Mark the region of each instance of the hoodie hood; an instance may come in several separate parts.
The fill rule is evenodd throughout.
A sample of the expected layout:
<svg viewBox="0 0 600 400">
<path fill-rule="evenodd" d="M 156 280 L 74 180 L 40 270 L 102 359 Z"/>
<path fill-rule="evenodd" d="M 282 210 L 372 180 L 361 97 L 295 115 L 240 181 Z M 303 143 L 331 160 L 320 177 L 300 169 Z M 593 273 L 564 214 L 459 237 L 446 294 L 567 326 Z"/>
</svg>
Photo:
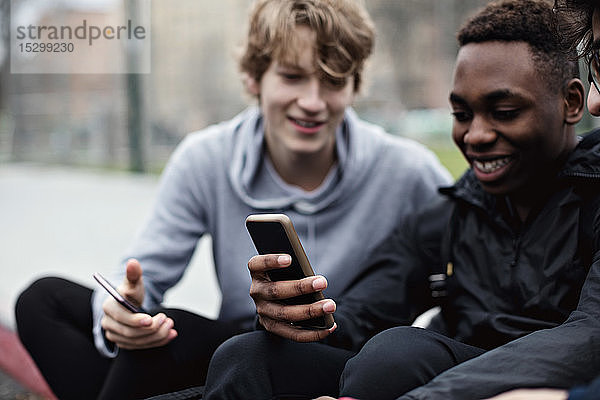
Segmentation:
<svg viewBox="0 0 600 400">
<path fill-rule="evenodd" d="M 366 130 L 373 134 L 383 134 L 382 129 L 358 119 L 353 110 L 347 109 L 342 123 L 336 132 L 336 148 L 338 161 L 319 188 L 311 192 L 307 192 L 286 183 L 277 175 L 268 158 L 264 156 L 265 147 L 264 138 L 263 118 L 258 107 L 253 107 L 248 109 L 232 121 L 235 138 L 228 172 L 232 187 L 239 197 L 250 207 L 260 210 L 287 210 L 292 209 L 299 213 L 308 215 L 316 213 L 328 207 L 358 189 L 375 159 L 377 152 L 374 148 L 379 141 L 369 140 L 370 134 L 355 135 L 357 129 Z M 279 186 L 278 190 L 265 190 L 265 177 L 267 173 L 271 185 Z"/>
</svg>

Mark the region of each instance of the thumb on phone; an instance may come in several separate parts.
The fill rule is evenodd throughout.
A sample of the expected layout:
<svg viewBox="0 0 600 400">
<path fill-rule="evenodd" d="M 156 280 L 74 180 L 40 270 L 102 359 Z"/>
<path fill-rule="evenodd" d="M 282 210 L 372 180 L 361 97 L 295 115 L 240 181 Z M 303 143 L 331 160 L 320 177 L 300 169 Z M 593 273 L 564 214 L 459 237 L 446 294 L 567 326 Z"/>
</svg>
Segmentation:
<svg viewBox="0 0 600 400">
<path fill-rule="evenodd" d="M 120 289 L 120 291 L 127 299 L 132 301 L 138 305 L 142 304 L 144 299 L 145 291 L 143 284 L 142 273 L 142 268 L 138 260 L 134 259 L 129 259 L 126 264 L 126 275 L 123 283 Z"/>
</svg>

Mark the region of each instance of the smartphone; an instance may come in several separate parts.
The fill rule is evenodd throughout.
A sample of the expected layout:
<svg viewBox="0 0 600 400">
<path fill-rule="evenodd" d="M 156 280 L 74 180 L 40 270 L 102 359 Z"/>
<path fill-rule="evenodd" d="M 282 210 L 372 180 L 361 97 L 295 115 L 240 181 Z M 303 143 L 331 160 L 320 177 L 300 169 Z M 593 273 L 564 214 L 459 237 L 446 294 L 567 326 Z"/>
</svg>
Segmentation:
<svg viewBox="0 0 600 400">
<path fill-rule="evenodd" d="M 149 314 L 149 312 L 142 308 L 135 305 L 122 296 L 114 286 L 99 273 L 95 272 L 92 276 L 117 302 L 130 311 L 134 313 L 144 313 Z"/>
<path fill-rule="evenodd" d="M 296 280 L 315 275 L 297 234 L 289 217 L 284 214 L 255 214 L 247 217 L 246 226 L 258 253 L 262 255 L 267 254 L 288 254 L 292 257 L 291 265 L 285 268 L 268 271 L 267 273 L 271 281 Z M 325 316 L 296 322 L 293 324 L 308 329 L 327 329 L 333 327 L 334 321 L 332 314 L 326 314 Z M 283 300 L 285 304 L 295 305 L 302 304 L 309 304 L 324 299 L 323 293 L 320 291 Z"/>
</svg>

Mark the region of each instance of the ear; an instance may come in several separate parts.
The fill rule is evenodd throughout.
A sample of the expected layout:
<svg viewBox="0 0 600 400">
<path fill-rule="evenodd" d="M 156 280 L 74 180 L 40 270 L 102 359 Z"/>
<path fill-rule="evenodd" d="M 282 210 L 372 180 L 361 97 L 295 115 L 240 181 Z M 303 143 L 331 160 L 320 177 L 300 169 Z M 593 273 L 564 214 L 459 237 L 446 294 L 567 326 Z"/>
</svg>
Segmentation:
<svg viewBox="0 0 600 400">
<path fill-rule="evenodd" d="M 573 125 L 579 122 L 583 117 L 585 101 L 585 92 L 584 87 L 580 79 L 573 78 L 568 82 L 564 90 L 564 99 L 565 121 L 568 125 Z"/>
<path fill-rule="evenodd" d="M 250 94 L 254 96 L 259 97 L 260 93 L 260 84 L 257 80 L 246 73 L 244 73 L 242 77 L 243 82 L 246 89 Z"/>
</svg>

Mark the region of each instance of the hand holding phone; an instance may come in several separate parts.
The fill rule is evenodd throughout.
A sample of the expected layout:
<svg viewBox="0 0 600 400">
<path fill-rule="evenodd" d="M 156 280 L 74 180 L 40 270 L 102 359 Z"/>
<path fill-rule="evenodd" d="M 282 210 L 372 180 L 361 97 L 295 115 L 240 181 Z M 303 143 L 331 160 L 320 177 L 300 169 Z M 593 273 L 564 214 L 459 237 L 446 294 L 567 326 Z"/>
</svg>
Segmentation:
<svg viewBox="0 0 600 400">
<path fill-rule="evenodd" d="M 149 314 L 149 312 L 142 308 L 135 305 L 122 296 L 114 286 L 99 273 L 93 273 L 93 278 L 114 298 L 117 302 L 130 311 L 134 313 L 144 313 Z"/>
<path fill-rule="evenodd" d="M 142 279 L 142 269 L 138 260 L 130 259 L 126 262 L 125 269 L 126 278 L 118 290 L 99 274 L 95 274 L 95 279 L 111 294 L 112 298 L 108 298 L 103 302 L 102 307 L 104 314 L 101 320 L 101 326 L 106 340 L 115 344 L 120 348 L 131 350 L 154 348 L 165 345 L 175 338 L 179 334 L 174 328 L 174 320 L 163 312 L 153 315 L 136 305 L 143 302 L 145 292 Z"/>
<path fill-rule="evenodd" d="M 294 281 L 315 275 L 290 219 L 285 214 L 257 214 L 248 216 L 246 220 L 246 226 L 257 250 L 260 255 L 273 254 L 287 254 L 291 256 L 291 263 L 289 267 L 269 270 L 267 274 L 272 281 Z M 320 317 L 294 322 L 294 325 L 309 329 L 328 329 L 334 326 L 333 316 L 329 313 Z M 280 300 L 285 304 L 290 305 L 308 305 L 324 299 L 322 292 L 319 291 Z"/>
</svg>

